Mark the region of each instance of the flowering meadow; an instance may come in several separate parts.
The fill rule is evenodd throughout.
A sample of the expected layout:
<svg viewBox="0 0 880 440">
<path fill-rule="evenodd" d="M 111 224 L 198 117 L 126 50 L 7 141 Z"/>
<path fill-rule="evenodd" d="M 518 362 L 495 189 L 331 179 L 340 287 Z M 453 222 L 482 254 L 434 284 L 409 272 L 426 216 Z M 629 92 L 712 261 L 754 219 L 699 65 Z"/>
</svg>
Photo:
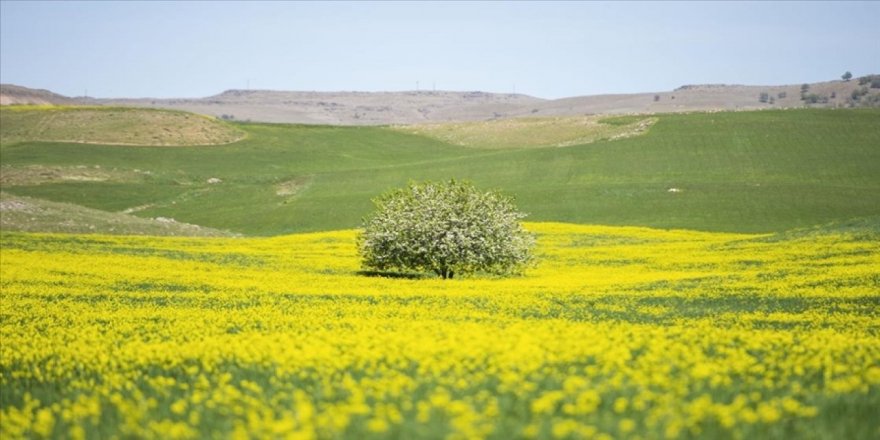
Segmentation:
<svg viewBox="0 0 880 440">
<path fill-rule="evenodd" d="M 514 278 L 479 277 L 450 280 L 361 272 L 353 230 L 264 238 L 173 238 L 3 233 L 0 288 L 0 439 L 27 438 L 354 438 L 508 439 L 513 438 L 880 438 L 880 235 L 872 224 L 859 222 L 773 235 L 751 235 L 541 223 L 525 224 L 537 237 L 537 265 Z"/>
</svg>

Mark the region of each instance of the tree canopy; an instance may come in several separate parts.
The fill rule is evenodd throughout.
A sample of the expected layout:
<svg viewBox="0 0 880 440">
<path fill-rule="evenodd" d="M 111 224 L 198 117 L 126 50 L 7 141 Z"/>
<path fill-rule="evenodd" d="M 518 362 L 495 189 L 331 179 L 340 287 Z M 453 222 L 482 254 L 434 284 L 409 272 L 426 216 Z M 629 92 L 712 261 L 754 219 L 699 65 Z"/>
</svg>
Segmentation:
<svg viewBox="0 0 880 440">
<path fill-rule="evenodd" d="M 358 237 L 358 249 L 366 268 L 382 271 L 394 270 L 432 272 L 445 279 L 452 278 L 457 274 L 469 274 L 479 272 L 495 274 L 509 274 L 518 272 L 530 262 L 534 238 L 518 222 L 526 216 L 515 209 L 512 198 L 503 195 L 496 191 L 480 191 L 468 182 L 450 180 L 446 182 L 411 182 L 407 187 L 390 191 L 374 200 L 377 210 L 363 220 L 363 233 Z"/>
</svg>

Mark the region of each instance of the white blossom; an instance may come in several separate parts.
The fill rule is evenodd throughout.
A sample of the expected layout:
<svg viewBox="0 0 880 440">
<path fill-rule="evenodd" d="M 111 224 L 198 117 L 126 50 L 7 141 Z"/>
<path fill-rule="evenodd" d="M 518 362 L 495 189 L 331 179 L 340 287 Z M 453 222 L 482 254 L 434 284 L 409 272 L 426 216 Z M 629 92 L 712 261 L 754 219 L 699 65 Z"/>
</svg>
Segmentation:
<svg viewBox="0 0 880 440">
<path fill-rule="evenodd" d="M 445 278 L 451 278 L 456 274 L 482 272 L 496 274 L 507 274 L 519 271 L 531 261 L 531 249 L 534 245 L 534 237 L 522 228 L 519 221 L 526 216 L 516 210 L 511 199 L 495 191 L 481 192 L 468 183 L 451 180 L 447 182 L 410 183 L 407 188 L 394 190 L 374 200 L 377 208 L 372 215 L 364 219 L 363 232 L 358 239 L 358 247 L 365 267 L 377 270 L 429 271 Z"/>
</svg>

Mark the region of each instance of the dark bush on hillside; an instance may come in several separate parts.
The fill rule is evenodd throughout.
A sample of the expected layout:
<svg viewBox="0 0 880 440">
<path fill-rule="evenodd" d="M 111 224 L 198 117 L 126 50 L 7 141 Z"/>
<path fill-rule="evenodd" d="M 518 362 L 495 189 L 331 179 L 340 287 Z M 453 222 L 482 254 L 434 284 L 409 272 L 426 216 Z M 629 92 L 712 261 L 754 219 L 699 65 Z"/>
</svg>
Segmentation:
<svg viewBox="0 0 880 440">
<path fill-rule="evenodd" d="M 367 269 L 382 271 L 409 271 L 432 272 L 445 279 L 452 278 L 457 274 L 485 273 L 505 275 L 518 272 L 530 262 L 534 238 L 518 222 L 526 216 L 516 210 L 511 199 L 495 191 L 483 192 L 468 183 L 451 180 L 447 182 L 410 183 L 406 188 L 391 191 L 374 200 L 377 210 L 363 221 L 363 231 L 358 238 L 358 250 Z"/>
<path fill-rule="evenodd" d="M 874 94 L 872 95 L 866 96 L 862 101 L 862 105 L 869 107 L 880 107 L 880 94 Z"/>
<path fill-rule="evenodd" d="M 815 94 L 807 94 L 809 95 L 804 95 L 802 98 L 807 104 L 826 103 L 828 102 L 828 97 Z"/>
<path fill-rule="evenodd" d="M 880 88 L 880 85 L 874 87 L 874 84 L 880 82 L 880 75 L 867 75 L 858 78 L 858 84 L 861 86 L 870 85 L 872 88 Z"/>
<path fill-rule="evenodd" d="M 868 93 L 868 88 L 866 87 L 861 87 L 863 88 L 855 89 L 851 94 L 851 98 L 856 101 L 857 101 L 863 96 L 867 95 Z"/>
</svg>

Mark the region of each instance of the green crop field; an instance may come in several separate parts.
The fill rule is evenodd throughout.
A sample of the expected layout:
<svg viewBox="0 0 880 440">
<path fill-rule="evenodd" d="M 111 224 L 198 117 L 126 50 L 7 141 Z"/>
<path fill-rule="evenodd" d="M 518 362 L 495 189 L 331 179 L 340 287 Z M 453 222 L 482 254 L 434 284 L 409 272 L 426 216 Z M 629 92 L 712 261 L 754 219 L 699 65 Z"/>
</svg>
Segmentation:
<svg viewBox="0 0 880 440">
<path fill-rule="evenodd" d="M 236 124 L 248 136 L 234 144 L 205 147 L 142 147 L 34 141 L 4 142 L 0 161 L 4 193 L 150 218 L 165 217 L 192 224 L 250 235 L 268 235 L 355 227 L 371 207 L 370 198 L 410 180 L 458 178 L 471 180 L 479 187 L 498 188 L 517 197 L 520 208 L 530 214 L 530 220 L 739 232 L 773 232 L 880 213 L 880 114 L 879 110 L 800 110 L 656 115 L 656 122 L 638 136 L 565 147 L 529 148 L 528 142 L 509 148 L 484 149 L 454 145 L 435 138 L 384 127 L 342 127 L 269 124 Z M 637 118 L 610 119 L 603 122 L 614 128 L 638 123 Z M 83 169 L 104 170 L 100 179 L 82 177 Z M 15 124 L 4 122 L 2 132 L 17 131 Z M 3 121 L 9 121 L 7 109 L 2 109 Z M 49 168 L 50 178 L 38 175 Z"/>
</svg>

